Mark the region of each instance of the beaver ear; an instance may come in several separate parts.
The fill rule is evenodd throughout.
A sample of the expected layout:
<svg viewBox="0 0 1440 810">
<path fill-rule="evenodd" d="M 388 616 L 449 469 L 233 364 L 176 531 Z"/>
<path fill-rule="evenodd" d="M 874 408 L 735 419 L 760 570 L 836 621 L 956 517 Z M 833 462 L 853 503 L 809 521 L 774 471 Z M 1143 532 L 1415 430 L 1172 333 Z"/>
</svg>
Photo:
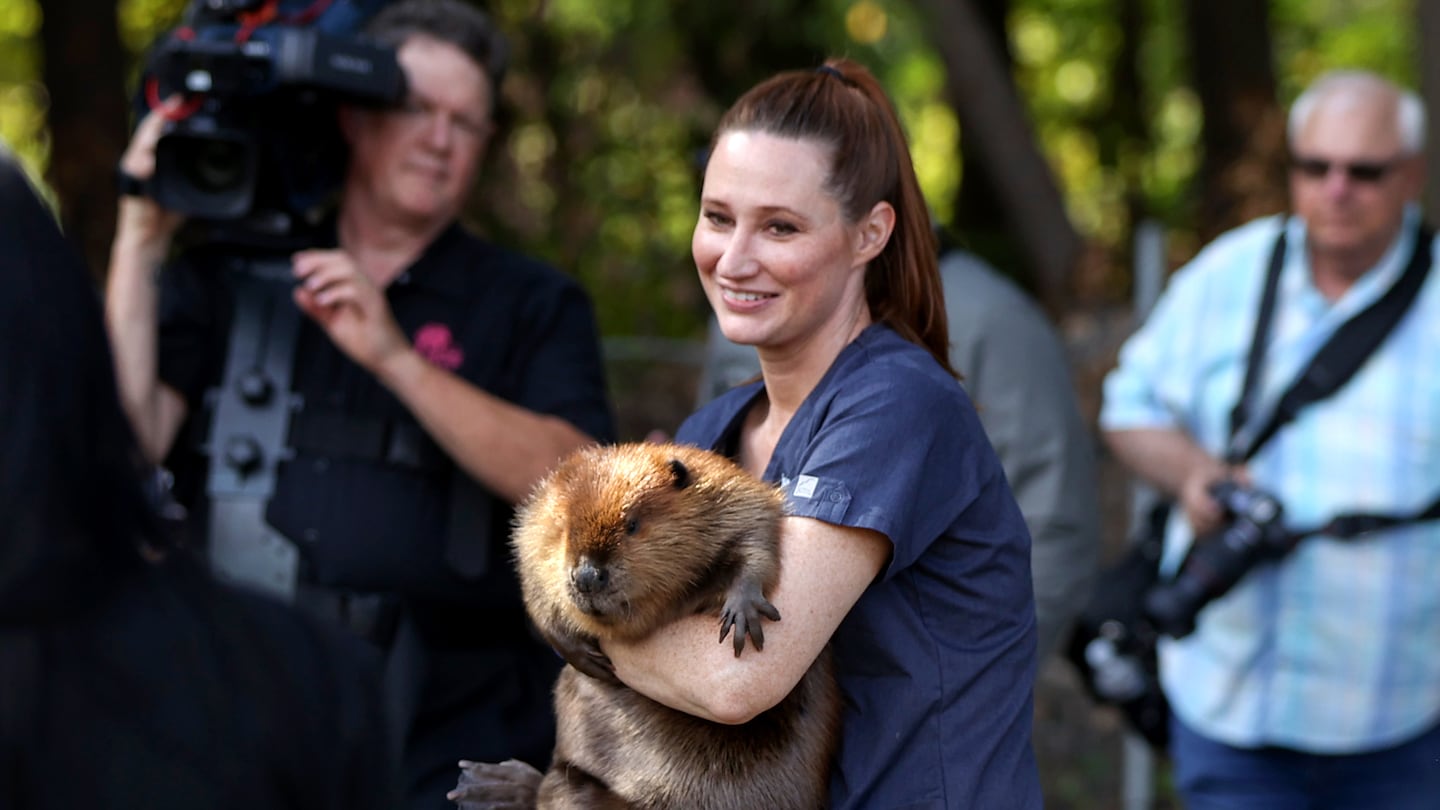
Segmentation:
<svg viewBox="0 0 1440 810">
<path fill-rule="evenodd" d="M 672 458 L 669 462 L 670 469 L 674 477 L 674 487 L 677 489 L 683 489 L 689 486 L 692 480 L 690 472 L 686 466 L 678 459 Z"/>
</svg>

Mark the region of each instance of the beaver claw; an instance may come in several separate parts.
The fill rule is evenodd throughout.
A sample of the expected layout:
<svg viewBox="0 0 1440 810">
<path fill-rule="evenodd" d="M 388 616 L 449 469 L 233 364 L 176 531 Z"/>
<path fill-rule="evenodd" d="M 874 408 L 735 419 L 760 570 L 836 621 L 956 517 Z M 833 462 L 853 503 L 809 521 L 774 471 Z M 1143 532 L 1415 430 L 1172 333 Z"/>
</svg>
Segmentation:
<svg viewBox="0 0 1440 810">
<path fill-rule="evenodd" d="M 447 798 L 455 803 L 460 810 L 532 810 L 536 805 L 538 788 L 543 775 L 527 763 L 512 759 L 499 763 L 475 763 L 461 760 L 460 765 L 462 772 L 456 788 L 447 793 Z"/>
<path fill-rule="evenodd" d="M 748 636 L 757 650 L 763 650 L 764 640 L 762 617 L 774 621 L 780 621 L 780 613 L 764 596 L 759 584 L 751 580 L 741 580 L 729 591 L 722 609 L 719 641 L 723 642 L 733 627 L 735 631 L 733 642 L 735 656 L 739 657 L 743 650 Z"/>
<path fill-rule="evenodd" d="M 601 649 L 598 640 L 590 636 L 575 635 L 551 638 L 551 644 L 567 663 L 583 674 L 611 684 L 620 684 L 619 680 L 614 673 L 613 664 Z"/>
</svg>

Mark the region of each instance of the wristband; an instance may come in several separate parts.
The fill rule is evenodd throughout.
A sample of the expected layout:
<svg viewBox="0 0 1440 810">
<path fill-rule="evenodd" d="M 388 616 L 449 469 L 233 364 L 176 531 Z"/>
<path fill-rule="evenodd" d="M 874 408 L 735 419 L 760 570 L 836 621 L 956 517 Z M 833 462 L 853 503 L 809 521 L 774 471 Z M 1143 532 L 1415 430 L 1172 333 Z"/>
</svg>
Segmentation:
<svg viewBox="0 0 1440 810">
<path fill-rule="evenodd" d="M 123 197 L 141 197 L 146 196 L 146 182 L 126 172 L 123 168 L 117 167 L 116 172 L 117 193 Z"/>
</svg>

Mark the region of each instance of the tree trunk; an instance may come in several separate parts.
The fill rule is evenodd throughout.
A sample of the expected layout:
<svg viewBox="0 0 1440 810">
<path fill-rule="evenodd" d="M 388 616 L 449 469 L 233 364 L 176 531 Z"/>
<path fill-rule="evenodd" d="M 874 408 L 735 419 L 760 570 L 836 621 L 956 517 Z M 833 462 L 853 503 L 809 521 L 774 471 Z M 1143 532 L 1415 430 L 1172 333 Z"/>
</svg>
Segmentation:
<svg viewBox="0 0 1440 810">
<path fill-rule="evenodd" d="M 1427 141 L 1424 152 L 1429 158 L 1427 165 L 1428 176 L 1424 198 L 1425 208 L 1433 218 L 1440 210 L 1440 127 L 1435 119 L 1440 116 L 1440 50 L 1426 44 L 1440 42 L 1440 4 L 1423 0 L 1416 4 L 1419 30 L 1419 54 L 1421 78 L 1421 91 L 1432 122 L 1428 128 Z"/>
<path fill-rule="evenodd" d="M 114 169 L 128 139 L 128 107 L 125 81 L 128 59 L 118 37 L 115 3 L 86 0 L 45 0 L 41 33 L 43 82 L 48 89 L 50 100 L 48 120 L 53 145 L 47 178 L 59 200 L 65 232 L 82 250 L 93 275 L 99 278 L 107 265 L 116 208 Z"/>
<path fill-rule="evenodd" d="M 1283 210 L 1287 206 L 1285 114 L 1277 104 L 1267 4 L 1261 0 L 1186 0 L 1186 20 L 1190 46 L 1192 80 L 1203 110 L 1200 207 L 1197 213 L 1197 235 L 1205 241 L 1225 230 L 1259 216 Z"/>
<path fill-rule="evenodd" d="M 961 181 L 954 200 L 953 221 L 947 224 L 967 247 L 985 258 L 1007 275 L 1028 277 L 1015 279 L 1027 285 L 1033 285 L 1035 275 L 1023 273 L 1027 260 L 1008 221 L 1007 212 L 995 204 L 1001 193 L 998 182 L 983 151 L 964 139 L 966 132 L 962 132 L 961 152 L 962 168 Z M 1007 75 L 1014 71 L 1007 31 L 1009 0 L 973 0 L 975 9 L 982 23 L 981 33 L 993 47 Z"/>
<path fill-rule="evenodd" d="M 946 66 L 948 92 L 956 108 L 967 148 L 974 151 L 993 182 L 998 206 L 1003 210 L 1027 259 L 1033 282 L 1029 285 L 1051 312 L 1059 312 L 1067 299 L 1071 280 L 1083 243 L 1067 216 L 1063 200 L 1045 158 L 1039 150 L 1002 54 L 987 35 L 982 18 L 970 0 L 920 0 L 916 5 L 927 14 L 935 42 Z"/>
<path fill-rule="evenodd" d="M 1121 38 L 1110 66 L 1112 89 L 1108 103 L 1089 124 L 1098 137 L 1102 165 L 1113 168 L 1121 183 L 1124 197 L 1124 220 L 1118 227 L 1121 237 L 1114 248 L 1119 267 L 1134 267 L 1133 244 L 1135 230 L 1149 213 L 1143 186 L 1144 161 L 1139 157 L 1154 151 L 1149 124 L 1150 112 L 1143 82 L 1140 48 L 1145 33 L 1146 17 L 1143 0 L 1118 0 L 1115 11 Z M 1098 290 L 1110 286 L 1110 278 L 1087 279 Z"/>
</svg>

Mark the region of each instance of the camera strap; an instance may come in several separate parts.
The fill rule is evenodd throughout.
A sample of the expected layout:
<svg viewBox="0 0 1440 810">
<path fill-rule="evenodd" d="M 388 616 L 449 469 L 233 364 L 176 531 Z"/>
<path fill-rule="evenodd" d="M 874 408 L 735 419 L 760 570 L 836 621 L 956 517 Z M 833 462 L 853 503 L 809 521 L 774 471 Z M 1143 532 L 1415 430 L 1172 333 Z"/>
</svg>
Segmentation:
<svg viewBox="0 0 1440 810">
<path fill-rule="evenodd" d="M 1281 397 L 1267 420 L 1252 432 L 1243 429 L 1254 403 L 1287 247 L 1283 228 L 1271 255 L 1241 394 L 1230 415 L 1231 443 L 1225 459 L 1231 464 L 1249 460 L 1281 427 L 1293 420 L 1304 406 L 1328 397 L 1344 385 L 1373 353 L 1412 305 L 1431 268 L 1434 233 L 1422 223 L 1419 227 L 1404 271 L 1388 290 L 1372 304 L 1340 325 Z M 1379 529 L 1440 518 L 1440 496 L 1426 507 L 1409 515 L 1354 513 L 1338 515 L 1322 526 L 1290 532 L 1292 542 L 1317 534 L 1349 539 Z"/>
<path fill-rule="evenodd" d="M 1379 346 L 1413 303 L 1431 267 L 1433 232 L 1421 223 L 1404 271 L 1385 293 L 1368 307 L 1341 324 L 1311 360 L 1305 369 L 1283 394 L 1267 420 L 1251 431 L 1246 429 L 1255 401 L 1286 251 L 1286 240 L 1283 228 L 1272 252 L 1249 354 L 1242 392 L 1230 415 L 1231 442 L 1226 455 L 1227 462 L 1239 463 L 1250 459 L 1279 428 L 1293 420 L 1304 406 L 1328 397 L 1344 385 Z"/>
<path fill-rule="evenodd" d="M 235 308 L 221 385 L 215 390 L 208 453 L 210 457 L 206 488 L 209 499 L 208 556 L 212 572 L 223 581 L 255 589 L 287 602 L 294 599 L 300 561 L 298 548 L 267 523 L 265 511 L 274 492 L 280 464 L 287 457 L 286 438 L 292 413 L 303 403 L 291 390 L 292 370 L 301 314 L 291 299 L 293 283 L 288 256 L 238 258 L 230 269 Z"/>
</svg>

